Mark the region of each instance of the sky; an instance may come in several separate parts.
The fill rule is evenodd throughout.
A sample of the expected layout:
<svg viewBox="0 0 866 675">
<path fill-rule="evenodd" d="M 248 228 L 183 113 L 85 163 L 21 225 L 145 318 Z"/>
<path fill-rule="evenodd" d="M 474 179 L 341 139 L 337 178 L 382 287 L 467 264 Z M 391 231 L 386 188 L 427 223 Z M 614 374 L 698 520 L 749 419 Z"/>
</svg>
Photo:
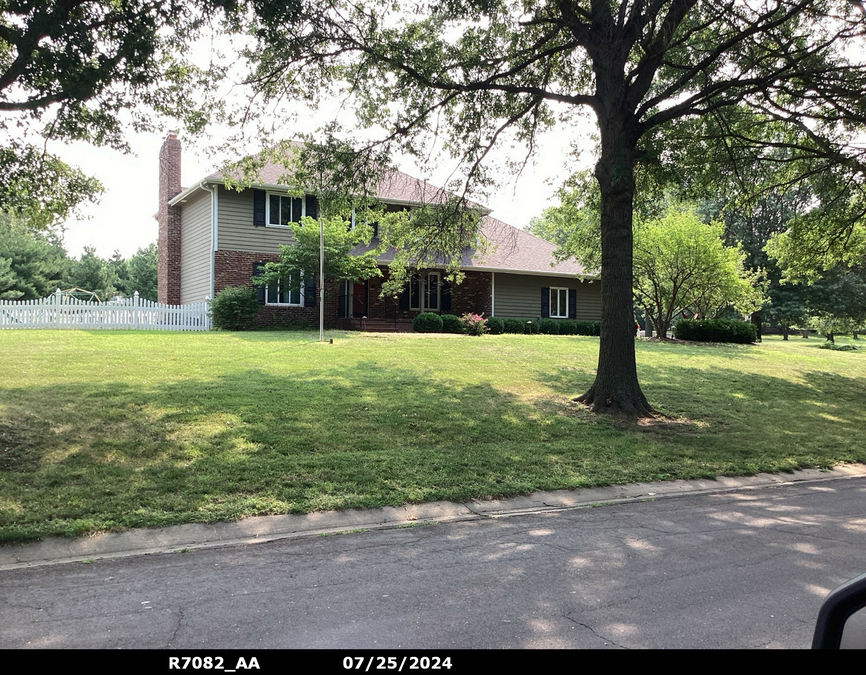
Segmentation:
<svg viewBox="0 0 866 675">
<path fill-rule="evenodd" d="M 88 204 L 82 210 L 83 218 L 70 220 L 65 223 L 64 243 L 70 256 L 79 258 L 85 246 L 93 246 L 100 257 L 108 258 L 117 250 L 126 258 L 157 240 L 158 155 L 165 133 L 127 134 L 132 153 L 128 155 L 108 148 L 95 148 L 83 143 L 51 146 L 50 150 L 66 161 L 101 181 L 105 190 L 97 204 Z M 578 136 L 572 127 L 550 130 L 540 139 L 536 159 L 527 166 L 519 178 L 504 180 L 500 188 L 482 203 L 493 209 L 493 215 L 506 223 L 523 228 L 546 207 L 556 205 L 555 191 L 576 168 L 584 168 L 571 157 L 569 148 Z M 183 145 L 182 182 L 184 187 L 194 184 L 217 169 L 220 161 L 207 155 L 208 141 L 188 141 L 181 133 L 180 138 Z M 397 158 L 398 168 L 411 175 L 427 179 L 435 185 L 445 184 L 454 167 L 444 165 L 432 176 L 422 174 L 412 162 Z M 238 157 L 254 152 L 260 148 L 238 149 Z"/>
</svg>

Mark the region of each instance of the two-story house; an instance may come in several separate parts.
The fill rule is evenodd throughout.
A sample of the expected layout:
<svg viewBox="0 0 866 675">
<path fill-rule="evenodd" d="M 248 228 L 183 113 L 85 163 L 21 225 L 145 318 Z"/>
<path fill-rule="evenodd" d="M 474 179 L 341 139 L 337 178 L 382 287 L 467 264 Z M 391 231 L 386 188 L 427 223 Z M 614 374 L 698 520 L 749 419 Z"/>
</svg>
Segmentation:
<svg viewBox="0 0 866 675">
<path fill-rule="evenodd" d="M 314 195 L 290 196 L 288 187 L 279 183 L 285 169 L 276 165 L 263 166 L 254 185 L 241 191 L 226 189 L 222 174 L 211 174 L 185 189 L 181 184 L 181 144 L 175 134 L 169 134 L 161 148 L 159 174 L 159 254 L 158 285 L 159 301 L 172 304 L 197 302 L 231 286 L 252 286 L 252 278 L 264 263 L 279 260 L 279 245 L 293 243 L 289 224 L 306 215 L 316 217 L 318 209 Z M 458 314 L 473 312 L 504 318 L 567 318 L 597 321 L 600 317 L 600 291 L 598 279 L 583 279 L 584 270 L 573 261 L 557 262 L 553 257 L 554 245 L 484 214 L 480 232 L 492 243 L 483 255 L 467 249 L 460 264 L 466 279 L 460 284 L 448 284 L 443 270 L 429 269 L 415 276 L 399 298 L 381 298 L 381 278 L 354 283 L 326 281 L 325 322 L 328 327 L 379 329 L 411 329 L 411 319 L 422 311 Z M 302 318 L 318 323 L 317 278 L 310 276 L 298 291 L 275 286 L 257 289 L 262 308 L 256 320 L 261 325 Z M 442 190 L 396 170 L 384 177 L 377 189 L 377 197 L 387 208 L 404 209 L 441 198 Z M 387 275 L 388 252 L 379 259 Z"/>
</svg>

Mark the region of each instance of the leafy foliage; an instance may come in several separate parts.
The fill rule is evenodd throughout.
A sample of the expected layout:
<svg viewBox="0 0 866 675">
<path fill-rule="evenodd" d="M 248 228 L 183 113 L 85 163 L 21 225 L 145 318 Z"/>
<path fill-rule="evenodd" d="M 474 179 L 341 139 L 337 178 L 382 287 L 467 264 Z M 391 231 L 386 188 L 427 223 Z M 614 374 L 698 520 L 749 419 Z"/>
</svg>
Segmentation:
<svg viewBox="0 0 866 675">
<path fill-rule="evenodd" d="M 662 218 L 643 223 L 636 228 L 634 261 L 635 267 L 634 283 L 636 300 L 649 316 L 658 335 L 665 336 L 676 312 L 687 308 L 702 318 L 715 318 L 729 306 L 741 312 L 751 312 L 762 305 L 762 294 L 756 286 L 756 275 L 748 275 L 743 268 L 743 254 L 739 248 L 724 247 L 721 239 L 722 223 L 702 224 L 694 212 L 670 209 Z"/>
<path fill-rule="evenodd" d="M 461 315 L 460 320 L 467 334 L 474 336 L 481 336 L 487 333 L 489 329 L 487 325 L 487 321 L 482 315 L 474 313 L 468 313 Z"/>
<path fill-rule="evenodd" d="M 861 330 L 866 326 L 866 267 L 857 267 L 848 269 L 841 265 L 826 273 L 807 288 L 805 326 L 816 329 L 832 343 L 835 334 Z"/>
<path fill-rule="evenodd" d="M 543 334 L 554 335 L 560 334 L 560 322 L 553 319 L 542 319 L 539 323 L 539 333 Z"/>
<path fill-rule="evenodd" d="M 492 316 L 487 319 L 486 323 L 488 331 L 491 335 L 497 335 L 505 333 L 505 325 L 503 320 L 494 316 Z"/>
<path fill-rule="evenodd" d="M 452 314 L 442 314 L 440 317 L 442 321 L 442 332 L 456 334 L 464 333 L 464 326 L 460 318 Z"/>
<path fill-rule="evenodd" d="M 649 317 L 657 334 L 664 336 L 678 312 L 686 309 L 702 318 L 715 318 L 730 306 L 743 313 L 758 309 L 762 303 L 758 272 L 747 272 L 744 267 L 745 255 L 740 247 L 725 247 L 722 242 L 723 227 L 720 222 L 702 223 L 694 209 L 666 199 L 656 204 L 645 204 L 642 211 L 660 215 L 636 222 L 634 240 L 634 297 Z M 600 264 L 600 235 L 598 217 L 593 215 L 592 197 L 597 191 L 584 188 L 566 194 L 562 206 L 546 209 L 542 217 L 534 222 L 535 231 L 544 233 L 553 240 L 561 242 L 557 255 L 561 257 L 573 256 L 589 270 Z"/>
<path fill-rule="evenodd" d="M 515 334 L 523 334 L 525 330 L 525 321 L 513 318 L 507 318 L 503 320 L 504 333 Z"/>
<path fill-rule="evenodd" d="M 139 297 L 145 299 L 157 302 L 157 272 L 158 260 L 157 247 L 154 242 L 146 247 L 138 249 L 134 255 L 125 260 L 124 273 L 120 275 L 119 284 L 119 289 L 126 297 L 132 297 L 135 292 L 139 292 Z"/>
<path fill-rule="evenodd" d="M 66 288 L 77 288 L 93 292 L 103 302 L 110 300 L 117 294 L 119 280 L 113 265 L 109 265 L 107 261 L 98 256 L 94 247 L 85 246 L 84 251 L 78 260 L 72 260 L 64 277 L 63 284 Z"/>
<path fill-rule="evenodd" d="M 217 293 L 210 303 L 210 311 L 215 328 L 237 331 L 246 329 L 250 327 L 256 314 L 260 308 L 255 291 L 248 287 L 229 287 Z"/>
<path fill-rule="evenodd" d="M 324 234 L 324 273 L 326 278 L 352 281 L 363 280 L 382 275 L 377 263 L 378 248 L 368 248 L 372 234 L 371 227 L 357 222 L 354 227 L 341 217 L 322 217 L 321 222 Z M 277 282 L 283 283 L 290 279 L 294 290 L 299 288 L 305 275 L 318 274 L 320 263 L 320 223 L 316 219 L 306 216 L 299 222 L 289 224 L 295 243 L 290 245 L 280 245 L 280 262 L 266 264 L 261 275 L 254 280 L 257 285 L 266 285 Z"/>
<path fill-rule="evenodd" d="M 63 220 L 83 201 L 95 199 L 102 186 L 44 150 L 45 139 L 79 141 L 126 150 L 124 126 L 150 131 L 159 126 L 154 116 L 169 116 L 179 120 L 193 133 L 203 127 L 214 102 L 205 100 L 214 87 L 201 85 L 209 75 L 187 62 L 188 47 L 216 3 L 178 0 L 127 0 L 107 3 L 90 0 L 56 3 L 43 0 L 23 0 L 0 4 L 0 137 L 0 208 L 18 212 L 43 227 Z"/>
<path fill-rule="evenodd" d="M 593 336 L 599 336 L 601 327 L 600 322 L 582 321 L 575 322 L 577 336 L 578 335 Z"/>
<path fill-rule="evenodd" d="M 435 333 L 442 332 L 443 326 L 442 318 L 438 314 L 431 312 L 421 312 L 413 320 L 412 324 L 414 332 L 429 333 Z"/>
<path fill-rule="evenodd" d="M 756 339 L 756 327 L 749 322 L 727 320 L 723 319 L 693 320 L 683 319 L 674 324 L 674 335 L 677 339 L 691 341 L 726 343 L 753 343 Z"/>
<path fill-rule="evenodd" d="M 10 214 L 0 213 L 0 299 L 11 300 L 28 300 L 46 297 L 60 286 L 69 262 L 61 244 L 53 235 L 40 233 L 29 228 L 26 222 Z"/>
</svg>

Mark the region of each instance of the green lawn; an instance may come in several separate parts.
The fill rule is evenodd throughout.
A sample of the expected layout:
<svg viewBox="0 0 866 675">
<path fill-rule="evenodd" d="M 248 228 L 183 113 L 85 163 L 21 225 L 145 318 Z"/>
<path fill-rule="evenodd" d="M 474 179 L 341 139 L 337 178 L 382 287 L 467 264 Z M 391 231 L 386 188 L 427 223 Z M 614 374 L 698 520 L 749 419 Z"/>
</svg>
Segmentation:
<svg viewBox="0 0 866 675">
<path fill-rule="evenodd" d="M 743 474 L 866 461 L 866 353 L 819 350 L 820 339 L 769 339 L 759 346 L 699 346 L 638 342 L 638 371 L 650 403 L 676 420 L 634 427 L 589 414 L 569 400 L 584 391 L 592 381 L 599 341 L 590 337 L 331 334 L 335 344 L 318 344 L 313 333 L 153 333 L 90 331 L 0 331 L 0 542 L 120 528 L 235 519 L 253 515 L 378 506 L 439 499 L 456 500 L 624 482 Z"/>
</svg>

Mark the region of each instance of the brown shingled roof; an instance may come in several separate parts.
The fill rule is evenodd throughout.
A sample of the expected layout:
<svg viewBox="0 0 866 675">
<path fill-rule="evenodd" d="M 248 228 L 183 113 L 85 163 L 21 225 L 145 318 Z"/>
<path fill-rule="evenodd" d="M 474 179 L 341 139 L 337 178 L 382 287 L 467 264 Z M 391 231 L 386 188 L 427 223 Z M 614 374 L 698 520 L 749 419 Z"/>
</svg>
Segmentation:
<svg viewBox="0 0 866 675">
<path fill-rule="evenodd" d="M 572 259 L 558 263 L 554 257 L 555 245 L 540 238 L 526 231 L 507 224 L 488 215 L 483 217 L 481 231 L 483 235 L 492 245 L 485 254 L 473 255 L 471 259 L 460 263 L 463 268 L 495 271 L 518 272 L 542 275 L 582 276 L 595 277 Z"/>
<path fill-rule="evenodd" d="M 387 202 L 424 203 L 442 203 L 447 197 L 447 192 L 420 179 L 416 178 L 397 170 L 388 170 L 377 186 L 376 193 L 377 199 Z M 288 170 L 282 165 L 271 162 L 267 162 L 259 171 L 254 185 L 274 186 L 285 185 L 284 179 Z M 241 172 L 236 170 L 229 170 L 228 172 L 220 171 L 210 174 L 209 179 L 222 180 L 227 177 L 236 180 L 242 180 Z"/>
<path fill-rule="evenodd" d="M 488 215 L 483 215 L 481 233 L 491 243 L 484 255 L 472 250 L 465 251 L 460 266 L 465 269 L 562 276 L 598 276 L 589 273 L 573 260 L 558 262 L 553 256 L 556 246 L 525 231 L 507 224 Z M 377 187 L 376 197 L 386 203 L 430 204 L 446 201 L 447 191 L 397 170 L 389 170 Z M 268 162 L 259 171 L 256 185 L 267 186 L 283 185 L 286 169 L 281 165 Z M 212 181 L 222 181 L 226 174 L 222 172 L 216 172 L 207 177 Z M 389 262 L 392 256 L 388 252 L 380 258 L 381 262 Z M 231 178 L 238 179 L 240 175 L 230 172 Z"/>
</svg>

